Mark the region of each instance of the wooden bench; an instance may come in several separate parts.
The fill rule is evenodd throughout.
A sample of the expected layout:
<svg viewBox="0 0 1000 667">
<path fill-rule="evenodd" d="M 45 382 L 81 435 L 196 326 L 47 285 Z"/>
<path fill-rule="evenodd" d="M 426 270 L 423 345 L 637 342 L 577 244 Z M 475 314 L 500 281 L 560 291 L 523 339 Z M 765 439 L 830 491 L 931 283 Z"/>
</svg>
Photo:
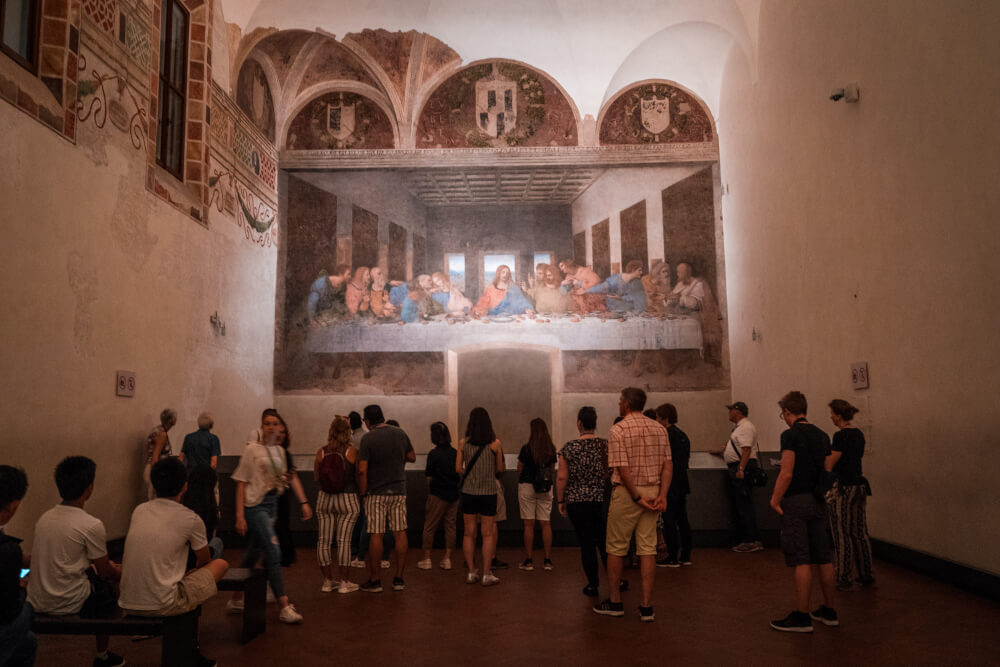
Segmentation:
<svg viewBox="0 0 1000 667">
<path fill-rule="evenodd" d="M 244 605 L 241 641 L 245 644 L 266 631 L 266 596 L 267 580 L 266 571 L 262 569 L 238 568 L 230 568 L 218 583 L 218 590 L 223 591 L 242 591 L 244 595 Z"/>
<path fill-rule="evenodd" d="M 33 623 L 33 631 L 38 634 L 91 635 L 162 636 L 161 663 L 162 667 L 189 667 L 197 664 L 198 652 L 198 626 L 200 608 L 182 615 L 167 617 L 150 617 L 126 615 L 120 608 L 115 616 L 104 618 L 92 619 L 71 615 L 60 616 L 43 614 L 36 614 Z"/>
</svg>

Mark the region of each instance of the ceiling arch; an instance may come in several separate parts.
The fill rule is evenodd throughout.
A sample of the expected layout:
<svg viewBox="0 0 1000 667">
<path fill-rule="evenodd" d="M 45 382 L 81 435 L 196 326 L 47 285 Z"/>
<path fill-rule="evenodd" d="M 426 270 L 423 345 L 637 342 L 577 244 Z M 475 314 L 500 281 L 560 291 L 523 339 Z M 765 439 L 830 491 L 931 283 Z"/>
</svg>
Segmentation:
<svg viewBox="0 0 1000 667">
<path fill-rule="evenodd" d="M 559 82 L 582 114 L 596 117 L 607 98 L 627 82 L 649 78 L 668 78 L 696 91 L 716 113 L 722 72 L 720 65 L 735 44 L 746 53 L 751 72 L 755 70 L 757 21 L 760 0 L 623 0 L 614 4 L 601 0 L 512 0 L 501 5 L 485 0 L 371 0 L 365 3 L 332 3 L 321 0 L 222 0 L 226 20 L 238 24 L 246 35 L 259 28 L 319 30 L 338 37 L 378 28 L 396 32 L 414 30 L 435 36 L 459 53 L 464 63 L 496 58 L 527 62 Z M 664 35 L 686 40 L 689 48 L 669 54 L 685 60 L 642 73 L 638 71 L 645 58 L 669 51 Z M 691 30 L 701 23 L 717 30 Z M 698 33 L 706 40 L 700 44 L 695 40 Z M 663 32 L 684 25 L 675 32 Z"/>
</svg>

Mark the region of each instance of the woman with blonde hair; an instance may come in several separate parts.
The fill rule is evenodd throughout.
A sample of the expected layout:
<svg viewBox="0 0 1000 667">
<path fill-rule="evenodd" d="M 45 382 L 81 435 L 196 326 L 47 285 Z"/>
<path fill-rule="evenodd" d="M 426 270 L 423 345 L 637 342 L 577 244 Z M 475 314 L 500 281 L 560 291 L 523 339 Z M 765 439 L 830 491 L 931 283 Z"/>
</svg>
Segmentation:
<svg viewBox="0 0 1000 667">
<path fill-rule="evenodd" d="M 317 503 L 317 514 L 319 525 L 317 552 L 318 563 L 324 578 L 321 592 L 332 592 L 336 586 L 338 593 L 345 594 L 358 590 L 359 586 L 349 580 L 351 559 L 350 538 L 360 513 L 356 469 L 358 450 L 354 447 L 350 422 L 346 417 L 337 416 L 330 425 L 327 443 L 317 451 L 314 463 L 314 476 L 319 487 Z M 339 574 L 339 583 L 334 580 L 331 550 L 335 532 L 336 538 Z"/>
</svg>

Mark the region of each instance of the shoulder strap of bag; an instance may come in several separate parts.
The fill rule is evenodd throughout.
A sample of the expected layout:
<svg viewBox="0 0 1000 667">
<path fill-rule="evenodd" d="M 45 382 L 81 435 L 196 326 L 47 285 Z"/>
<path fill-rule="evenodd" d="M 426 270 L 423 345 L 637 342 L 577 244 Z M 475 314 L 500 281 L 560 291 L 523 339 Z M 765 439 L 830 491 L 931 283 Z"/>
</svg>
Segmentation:
<svg viewBox="0 0 1000 667">
<path fill-rule="evenodd" d="M 482 455 L 484 451 L 490 448 L 490 445 L 483 445 L 472 457 L 466 466 L 466 469 L 459 484 L 460 490 L 464 485 L 466 479 L 470 473 L 478 459 Z"/>
</svg>

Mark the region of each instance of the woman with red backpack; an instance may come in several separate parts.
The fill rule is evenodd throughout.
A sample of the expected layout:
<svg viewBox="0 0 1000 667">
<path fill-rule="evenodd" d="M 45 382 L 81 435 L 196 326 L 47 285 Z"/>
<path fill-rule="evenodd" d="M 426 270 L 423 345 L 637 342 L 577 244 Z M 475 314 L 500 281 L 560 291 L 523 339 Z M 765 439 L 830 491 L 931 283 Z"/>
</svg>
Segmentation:
<svg viewBox="0 0 1000 667">
<path fill-rule="evenodd" d="M 349 581 L 350 567 L 350 536 L 360 513 L 356 469 L 358 451 L 353 444 L 351 427 L 347 417 L 337 416 L 330 425 L 327 444 L 318 450 L 314 463 L 314 473 L 319 489 L 316 509 L 319 525 L 319 537 L 317 547 L 318 563 L 324 578 L 321 592 L 332 592 L 336 586 L 338 593 L 345 594 L 358 590 L 359 585 Z M 339 574 L 339 583 L 334 579 L 331 549 L 335 533 L 336 534 Z"/>
</svg>

